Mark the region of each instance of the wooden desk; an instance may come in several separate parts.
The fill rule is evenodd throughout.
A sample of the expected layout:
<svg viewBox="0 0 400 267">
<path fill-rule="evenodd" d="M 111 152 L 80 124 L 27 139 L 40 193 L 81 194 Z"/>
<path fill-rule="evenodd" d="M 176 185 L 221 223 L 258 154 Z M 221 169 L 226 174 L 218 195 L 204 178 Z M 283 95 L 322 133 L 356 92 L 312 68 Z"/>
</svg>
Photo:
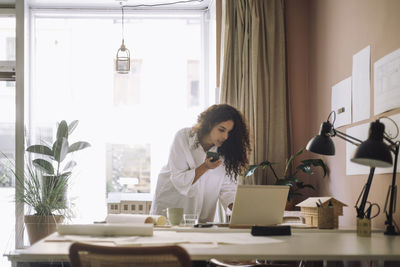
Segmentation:
<svg viewBox="0 0 400 267">
<path fill-rule="evenodd" d="M 313 260 L 324 261 L 325 265 L 327 261 L 357 260 L 376 260 L 381 263 L 384 261 L 400 261 L 400 236 L 386 236 L 381 232 L 374 232 L 371 237 L 358 237 L 354 231 L 303 229 L 292 229 L 292 236 L 285 236 L 269 237 L 275 241 L 271 243 L 259 244 L 229 244 L 218 244 L 217 247 L 210 247 L 202 245 L 190 244 L 181 244 L 188 252 L 193 260 L 207 260 L 214 257 L 220 259 L 234 259 L 243 260 L 258 259 L 281 260 Z M 55 233 L 45 239 L 40 241 L 27 249 L 21 250 L 17 250 L 7 255 L 13 266 L 18 266 L 18 263 L 27 262 L 69 262 L 68 251 L 71 242 L 48 242 L 47 240 L 59 234 Z M 223 239 L 224 233 L 241 233 L 241 236 L 251 236 L 248 229 L 226 229 L 222 230 L 214 229 L 197 229 L 201 231 L 205 238 L 209 235 Z M 176 230 L 182 235 L 188 238 L 193 234 L 193 230 Z M 104 244 L 113 245 L 111 242 L 101 242 Z M 154 230 L 155 235 L 160 231 Z"/>
</svg>

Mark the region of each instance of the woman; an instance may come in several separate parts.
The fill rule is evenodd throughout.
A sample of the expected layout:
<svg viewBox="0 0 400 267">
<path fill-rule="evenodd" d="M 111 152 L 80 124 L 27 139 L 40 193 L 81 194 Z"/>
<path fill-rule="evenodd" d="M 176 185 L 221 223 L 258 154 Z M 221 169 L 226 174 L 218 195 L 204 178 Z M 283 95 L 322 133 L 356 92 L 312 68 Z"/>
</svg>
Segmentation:
<svg viewBox="0 0 400 267">
<path fill-rule="evenodd" d="M 237 176 L 247 168 L 250 149 L 249 132 L 245 120 L 239 111 L 227 104 L 212 105 L 199 115 L 197 123 L 194 127 L 181 129 L 176 135 L 171 148 L 167 165 L 163 167 L 159 175 L 154 200 L 150 214 L 164 214 L 167 207 L 184 207 L 184 213 L 199 214 L 199 222 L 208 222 L 214 220 L 217 200 L 219 199 L 225 209 L 231 208 L 235 196 Z M 218 152 L 220 156 L 218 160 L 213 162 L 211 157 L 206 157 L 206 151 Z"/>
</svg>

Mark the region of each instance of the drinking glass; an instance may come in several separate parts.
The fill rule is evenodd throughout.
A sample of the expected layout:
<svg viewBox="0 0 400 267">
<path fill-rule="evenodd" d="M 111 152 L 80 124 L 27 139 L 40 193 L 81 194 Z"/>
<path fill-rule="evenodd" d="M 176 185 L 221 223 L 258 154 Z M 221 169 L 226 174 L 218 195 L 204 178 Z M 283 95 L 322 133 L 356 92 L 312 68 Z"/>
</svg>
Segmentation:
<svg viewBox="0 0 400 267">
<path fill-rule="evenodd" d="M 183 219 L 184 217 L 184 224 L 187 225 L 194 225 L 198 223 L 198 215 L 196 214 L 184 214 Z"/>
</svg>

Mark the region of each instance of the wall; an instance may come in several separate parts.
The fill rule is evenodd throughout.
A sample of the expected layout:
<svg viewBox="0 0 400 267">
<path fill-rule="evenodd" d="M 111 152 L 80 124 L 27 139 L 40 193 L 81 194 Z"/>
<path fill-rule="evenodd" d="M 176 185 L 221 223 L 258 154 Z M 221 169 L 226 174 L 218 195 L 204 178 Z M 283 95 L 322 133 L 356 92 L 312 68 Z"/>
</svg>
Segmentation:
<svg viewBox="0 0 400 267">
<path fill-rule="evenodd" d="M 377 118 L 373 114 L 373 63 L 382 57 L 400 47 L 400 17 L 398 13 L 400 9 L 400 1 L 393 0 L 286 0 L 287 45 L 288 55 L 288 81 L 291 99 L 291 106 L 293 137 L 293 149 L 306 145 L 310 138 L 318 133 L 321 122 L 326 120 L 330 111 L 331 101 L 331 87 L 335 84 L 352 75 L 352 59 L 353 55 L 368 45 L 371 45 L 371 110 L 370 119 L 359 122 L 351 126 L 370 122 Z M 317 188 L 316 196 L 333 196 L 348 205 L 344 210 L 344 216 L 340 218 L 340 226 L 355 226 L 356 211 L 353 207 L 361 190 L 367 179 L 367 175 L 360 175 L 346 176 L 345 169 L 345 154 L 346 142 L 338 138 L 333 138 L 336 149 L 336 156 L 328 157 L 321 157 L 329 164 L 330 172 L 329 177 L 313 180 Z M 378 203 L 383 210 L 387 189 L 391 182 L 391 174 L 375 175 L 372 185 L 369 200 Z M 373 220 L 373 227 L 384 228 L 385 217 L 382 211 L 379 216 Z M 378 116 L 389 115 L 400 112 L 400 108 Z M 396 222 L 400 224 L 400 212 L 396 213 L 394 218 Z M 338 129 L 344 131 L 350 126 L 345 126 Z M 400 193 L 396 202 L 400 203 Z"/>
</svg>

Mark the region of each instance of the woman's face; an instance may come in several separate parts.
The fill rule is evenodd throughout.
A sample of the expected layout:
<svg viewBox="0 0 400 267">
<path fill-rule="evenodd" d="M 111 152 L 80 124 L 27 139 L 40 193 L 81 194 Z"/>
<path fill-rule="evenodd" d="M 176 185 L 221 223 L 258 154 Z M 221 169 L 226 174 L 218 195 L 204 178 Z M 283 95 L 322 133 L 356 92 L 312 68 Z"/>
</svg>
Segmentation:
<svg viewBox="0 0 400 267">
<path fill-rule="evenodd" d="M 219 147 L 227 140 L 229 136 L 229 132 L 233 129 L 234 125 L 234 123 L 232 120 L 228 120 L 217 124 L 212 128 L 207 139 L 208 139 L 209 143 L 211 143 L 216 146 Z"/>
</svg>

